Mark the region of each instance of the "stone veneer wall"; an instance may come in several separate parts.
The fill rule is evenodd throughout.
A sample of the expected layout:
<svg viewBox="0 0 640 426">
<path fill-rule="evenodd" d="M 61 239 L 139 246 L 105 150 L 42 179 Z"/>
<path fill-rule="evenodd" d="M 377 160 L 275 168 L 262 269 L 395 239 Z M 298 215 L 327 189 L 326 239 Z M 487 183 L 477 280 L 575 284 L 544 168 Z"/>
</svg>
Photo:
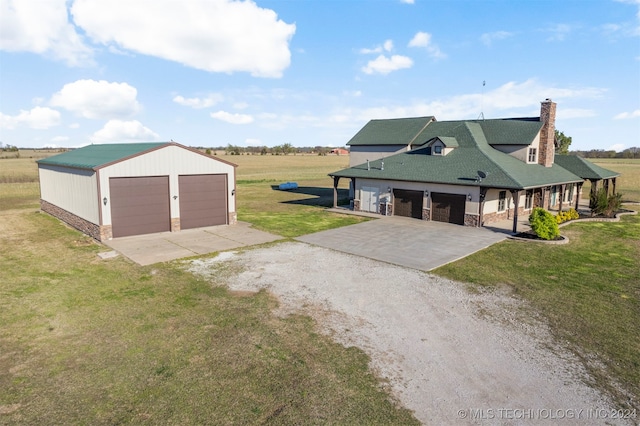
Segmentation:
<svg viewBox="0 0 640 426">
<path fill-rule="evenodd" d="M 229 212 L 228 215 L 228 223 L 229 225 L 233 225 L 237 224 L 238 220 L 237 219 L 237 213 L 235 212 Z"/>
<path fill-rule="evenodd" d="M 354 199 L 354 211 L 360 211 L 360 200 L 358 199 Z"/>
<path fill-rule="evenodd" d="M 180 231 L 180 218 L 171 218 L 171 222 L 170 227 L 171 232 L 175 232 Z"/>
<path fill-rule="evenodd" d="M 41 206 L 41 210 L 57 218 L 78 230 L 86 234 L 99 241 L 103 241 L 105 239 L 111 238 L 111 227 L 101 227 L 82 218 L 59 207 L 46 201 L 41 199 L 40 202 Z"/>
<path fill-rule="evenodd" d="M 477 227 L 479 226 L 479 215 L 475 214 L 465 214 L 464 219 L 464 226 L 468 226 Z"/>
<path fill-rule="evenodd" d="M 511 208 L 502 212 L 498 212 L 488 213 L 483 215 L 483 225 L 493 223 L 497 221 L 504 220 L 512 220 L 514 215 L 515 209 Z M 524 207 L 518 207 L 518 213 L 519 217 L 523 217 L 525 215 L 529 215 L 530 210 L 525 210 Z"/>
<path fill-rule="evenodd" d="M 429 221 L 431 220 L 430 209 L 428 208 L 423 208 L 422 211 L 422 220 Z"/>
</svg>

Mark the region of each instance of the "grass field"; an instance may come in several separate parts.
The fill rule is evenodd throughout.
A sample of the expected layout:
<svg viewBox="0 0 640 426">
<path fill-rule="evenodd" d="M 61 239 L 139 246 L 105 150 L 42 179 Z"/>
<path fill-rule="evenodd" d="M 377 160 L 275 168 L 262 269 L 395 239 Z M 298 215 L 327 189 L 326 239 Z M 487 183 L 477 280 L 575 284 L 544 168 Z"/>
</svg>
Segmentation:
<svg viewBox="0 0 640 426">
<path fill-rule="evenodd" d="M 417 424 L 408 411 L 396 407 L 368 369 L 368 359 L 359 349 L 343 347 L 317 333 L 311 319 L 297 316 L 281 318 L 272 314 L 276 301 L 264 292 L 253 295 L 235 294 L 224 289 L 225 273 L 217 277 L 220 287 L 195 277 L 174 264 L 161 264 L 143 268 L 121 258 L 101 262 L 95 254 L 105 249 L 47 215 L 26 210 L 0 213 L 0 366 L 0 424 L 323 424 Z"/>
<path fill-rule="evenodd" d="M 593 163 L 604 168 L 621 173 L 621 176 L 617 178 L 616 191 L 623 194 L 623 200 L 629 202 L 640 202 L 640 159 L 590 159 Z M 588 180 L 583 187 L 583 198 L 589 198 L 590 184 Z"/>
</svg>

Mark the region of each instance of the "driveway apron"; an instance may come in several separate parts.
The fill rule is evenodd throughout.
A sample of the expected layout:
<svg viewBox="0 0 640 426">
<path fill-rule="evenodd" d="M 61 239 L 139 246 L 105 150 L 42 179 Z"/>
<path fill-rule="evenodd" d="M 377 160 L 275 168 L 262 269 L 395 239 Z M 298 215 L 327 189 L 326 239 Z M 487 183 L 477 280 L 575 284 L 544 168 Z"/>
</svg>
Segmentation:
<svg viewBox="0 0 640 426">
<path fill-rule="evenodd" d="M 295 238 L 299 241 L 394 264 L 424 271 L 428 271 L 467 256 L 505 239 L 507 234 L 482 228 L 476 228 L 431 221 L 424 221 L 401 217 L 386 217 L 345 227 L 315 233 Z"/>
<path fill-rule="evenodd" d="M 282 237 L 251 228 L 249 223 L 239 222 L 234 225 L 225 225 L 185 230 L 178 232 L 167 232 L 111 239 L 103 243 L 142 266 L 187 257 L 205 254 L 275 241 L 283 238 Z"/>
</svg>

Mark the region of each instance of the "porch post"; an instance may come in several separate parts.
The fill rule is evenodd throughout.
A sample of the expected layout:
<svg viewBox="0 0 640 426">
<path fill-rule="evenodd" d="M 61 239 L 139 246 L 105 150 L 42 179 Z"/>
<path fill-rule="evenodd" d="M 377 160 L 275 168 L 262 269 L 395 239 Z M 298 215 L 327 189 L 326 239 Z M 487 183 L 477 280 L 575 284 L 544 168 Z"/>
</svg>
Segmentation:
<svg viewBox="0 0 640 426">
<path fill-rule="evenodd" d="M 518 214 L 519 206 L 519 191 L 515 190 L 510 191 L 514 200 L 514 206 L 513 227 L 513 234 L 517 233 Z"/>
<path fill-rule="evenodd" d="M 575 203 L 575 210 L 578 211 L 579 207 L 579 203 L 581 195 L 582 187 L 584 182 L 580 182 L 578 183 L 577 184 L 577 191 Z"/>
<path fill-rule="evenodd" d="M 566 185 L 565 184 L 561 184 L 563 185 L 560 185 L 561 190 L 560 192 L 559 209 L 558 208 L 559 213 L 562 212 L 563 205 L 563 201 L 566 189 Z"/>
<path fill-rule="evenodd" d="M 338 186 L 340 178 L 339 176 L 334 176 L 333 178 L 334 182 L 333 201 L 333 207 L 335 208 L 337 207 L 338 197 Z"/>
<path fill-rule="evenodd" d="M 591 193 L 590 199 L 594 197 L 597 192 L 597 185 L 598 181 L 596 180 L 590 180 L 591 182 L 591 188 L 590 195 Z"/>
<path fill-rule="evenodd" d="M 479 216 L 478 227 L 482 227 L 484 222 L 483 217 L 483 213 L 486 194 L 488 189 L 486 188 L 481 187 L 480 190 L 480 199 L 479 212 Z"/>
<path fill-rule="evenodd" d="M 616 179 L 618 178 L 614 177 L 612 179 L 613 191 L 613 195 L 617 194 L 616 193 Z"/>
</svg>

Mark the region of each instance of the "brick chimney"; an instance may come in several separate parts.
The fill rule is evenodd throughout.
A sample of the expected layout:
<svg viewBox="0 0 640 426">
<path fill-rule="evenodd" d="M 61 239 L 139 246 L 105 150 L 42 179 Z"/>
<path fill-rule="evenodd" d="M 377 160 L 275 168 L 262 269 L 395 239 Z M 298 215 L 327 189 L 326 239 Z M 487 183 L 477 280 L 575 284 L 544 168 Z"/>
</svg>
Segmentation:
<svg viewBox="0 0 640 426">
<path fill-rule="evenodd" d="M 556 104 L 548 98 L 545 101 L 541 102 L 540 121 L 542 121 L 543 125 L 540 132 L 538 163 L 546 167 L 550 167 L 554 164 L 555 144 L 555 126 Z"/>
</svg>

